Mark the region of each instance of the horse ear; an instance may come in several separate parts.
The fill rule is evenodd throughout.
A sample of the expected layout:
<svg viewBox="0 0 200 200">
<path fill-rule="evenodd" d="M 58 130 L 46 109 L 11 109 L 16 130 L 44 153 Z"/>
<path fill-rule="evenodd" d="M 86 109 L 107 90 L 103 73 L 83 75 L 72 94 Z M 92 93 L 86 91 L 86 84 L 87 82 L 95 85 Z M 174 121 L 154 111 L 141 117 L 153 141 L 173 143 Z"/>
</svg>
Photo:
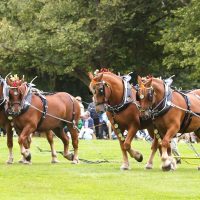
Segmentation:
<svg viewBox="0 0 200 200">
<path fill-rule="evenodd" d="M 100 82 L 101 81 L 103 77 L 103 73 L 98 74 L 95 78 L 94 76 L 94 80 L 97 82 Z"/>
<path fill-rule="evenodd" d="M 21 81 L 22 84 L 25 80 L 24 77 L 24 76 L 23 74 Z"/>
<path fill-rule="evenodd" d="M 138 74 L 137 81 L 139 85 L 139 87 L 142 83 L 142 79 Z"/>
<path fill-rule="evenodd" d="M 91 81 L 92 79 L 93 81 L 94 76 L 93 75 L 90 71 L 88 74 L 88 75 Z"/>
<path fill-rule="evenodd" d="M 147 87 L 151 87 L 152 83 L 152 78 L 148 78 L 150 79 L 144 84 L 146 88 Z"/>
<path fill-rule="evenodd" d="M 12 81 L 8 78 L 6 78 L 6 82 L 10 87 L 12 85 Z"/>
</svg>

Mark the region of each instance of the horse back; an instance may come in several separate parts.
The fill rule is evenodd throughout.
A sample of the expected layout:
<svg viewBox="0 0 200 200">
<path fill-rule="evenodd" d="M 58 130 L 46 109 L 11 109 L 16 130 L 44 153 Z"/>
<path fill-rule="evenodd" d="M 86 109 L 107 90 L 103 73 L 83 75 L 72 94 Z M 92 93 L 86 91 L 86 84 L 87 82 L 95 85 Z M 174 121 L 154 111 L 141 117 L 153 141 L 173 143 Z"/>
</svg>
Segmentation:
<svg viewBox="0 0 200 200">
<path fill-rule="evenodd" d="M 48 95 L 46 96 L 48 107 L 48 113 L 51 113 L 52 115 L 59 116 L 64 119 L 68 120 L 72 120 L 73 111 L 75 114 L 75 120 L 77 120 L 80 116 L 80 107 L 78 103 L 73 96 L 67 93 L 63 92 L 59 92 L 52 95 Z"/>
</svg>

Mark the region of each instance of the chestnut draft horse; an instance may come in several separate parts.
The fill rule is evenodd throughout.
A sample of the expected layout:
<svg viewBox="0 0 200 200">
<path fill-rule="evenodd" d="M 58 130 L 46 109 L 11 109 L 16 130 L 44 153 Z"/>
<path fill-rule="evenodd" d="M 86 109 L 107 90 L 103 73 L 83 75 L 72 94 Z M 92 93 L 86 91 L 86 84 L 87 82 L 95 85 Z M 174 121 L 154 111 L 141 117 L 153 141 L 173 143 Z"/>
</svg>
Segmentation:
<svg viewBox="0 0 200 200">
<path fill-rule="evenodd" d="M 168 154 L 167 149 L 170 145 L 171 139 L 178 133 L 195 132 L 199 138 L 200 130 L 200 89 L 195 90 L 186 94 L 176 90 L 173 90 L 169 87 L 161 80 L 157 78 L 149 77 L 146 81 L 142 81 L 141 77 L 138 77 L 138 81 L 139 87 L 138 93 L 141 109 L 140 107 L 141 115 L 150 116 L 153 120 L 153 122 L 158 130 L 162 139 L 161 145 L 162 147 L 162 158 L 161 156 L 162 164 L 162 169 L 165 171 L 175 168 L 173 158 Z"/>
<path fill-rule="evenodd" d="M 7 164 L 12 164 L 14 160 L 13 153 L 13 133 L 12 129 L 13 129 L 11 121 L 9 120 L 4 108 L 5 105 L 8 98 L 9 93 L 9 89 L 5 80 L 1 76 L 0 79 L 0 127 L 4 128 L 6 130 L 7 140 L 7 144 L 9 151 L 9 158 L 8 156 Z M 53 133 L 52 131 L 48 131 L 47 133 L 46 131 L 46 136 L 51 148 L 52 156 L 52 163 L 56 163 L 58 162 L 56 152 L 54 147 L 53 138 Z M 26 148 L 30 148 L 30 146 L 31 138 L 29 137 L 26 142 Z M 22 163 L 26 163 L 26 160 L 23 158 L 18 162 Z M 19 133 L 18 134 L 19 136 Z"/>
<path fill-rule="evenodd" d="M 154 128 L 151 119 L 146 119 L 144 120 L 140 118 L 140 113 L 138 109 L 140 106 L 136 100 L 136 91 L 129 83 L 130 77 L 128 76 L 121 77 L 114 74 L 110 72 L 101 72 L 95 76 L 91 73 L 89 73 L 89 77 L 91 81 L 89 87 L 90 90 L 93 94 L 93 100 L 96 106 L 97 112 L 103 112 L 107 111 L 107 116 L 111 123 L 113 129 L 118 138 L 120 145 L 123 157 L 123 162 L 120 168 L 123 170 L 129 169 L 128 153 L 139 162 L 143 161 L 143 157 L 141 153 L 131 148 L 131 141 L 135 136 L 137 131 L 143 129 L 147 129 L 149 133 L 152 138 L 154 137 Z M 156 138 L 154 138 L 154 142 L 152 144 L 152 152 L 149 160 L 146 167 L 147 169 L 152 168 L 153 158 L 156 152 L 157 148 L 158 142 Z M 128 132 L 126 138 L 123 134 L 126 129 Z"/>
<path fill-rule="evenodd" d="M 78 157 L 78 133 L 77 128 L 78 121 L 80 117 L 80 108 L 78 102 L 69 94 L 64 92 L 60 92 L 50 95 L 44 96 L 41 94 L 32 92 L 32 85 L 27 83 L 22 80 L 13 81 L 7 77 L 7 83 L 10 87 L 9 92 L 9 101 L 6 110 L 9 116 L 12 116 L 12 121 L 17 132 L 21 132 L 20 133 L 18 141 L 21 149 L 21 153 L 28 162 L 31 158 L 31 154 L 29 150 L 25 148 L 25 141 L 30 135 L 36 131 L 50 133 L 49 131 L 53 130 L 57 137 L 61 139 L 64 145 L 64 149 L 63 156 L 69 160 L 72 160 L 72 163 L 76 164 L 79 162 Z M 74 154 L 69 152 L 69 138 L 65 133 L 63 128 L 66 124 L 71 134 L 73 149 L 74 147 Z"/>
</svg>

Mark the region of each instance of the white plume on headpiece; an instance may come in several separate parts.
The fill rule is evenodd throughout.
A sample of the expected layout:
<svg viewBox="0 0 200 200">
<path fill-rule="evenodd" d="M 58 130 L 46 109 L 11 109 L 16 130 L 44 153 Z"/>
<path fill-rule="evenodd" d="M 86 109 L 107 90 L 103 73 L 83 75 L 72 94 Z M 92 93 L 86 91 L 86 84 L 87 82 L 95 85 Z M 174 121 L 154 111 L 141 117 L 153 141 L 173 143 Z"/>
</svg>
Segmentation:
<svg viewBox="0 0 200 200">
<path fill-rule="evenodd" d="M 14 81 L 18 81 L 19 79 L 18 75 L 16 73 L 13 77 L 13 75 L 10 75 L 10 80 L 14 82 Z"/>
</svg>

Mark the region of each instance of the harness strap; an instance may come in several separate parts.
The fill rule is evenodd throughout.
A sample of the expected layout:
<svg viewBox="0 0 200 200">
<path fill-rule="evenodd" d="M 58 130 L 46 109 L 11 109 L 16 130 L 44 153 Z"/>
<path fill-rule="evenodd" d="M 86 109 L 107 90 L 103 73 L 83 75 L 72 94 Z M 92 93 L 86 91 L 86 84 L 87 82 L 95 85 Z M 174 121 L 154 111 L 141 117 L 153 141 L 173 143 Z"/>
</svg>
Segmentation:
<svg viewBox="0 0 200 200">
<path fill-rule="evenodd" d="M 185 132 L 187 128 L 188 128 L 190 124 L 192 119 L 192 115 L 190 111 L 191 111 L 191 103 L 187 95 L 186 95 L 182 93 L 180 93 L 184 98 L 187 105 L 187 107 L 188 113 L 186 110 L 184 118 L 181 124 L 181 126 L 179 132 L 183 133 L 184 132 Z"/>
<path fill-rule="evenodd" d="M 66 121 L 68 122 L 72 124 L 73 124 L 73 128 L 77 130 L 79 133 L 79 130 L 77 126 L 76 127 L 75 116 L 75 106 L 74 102 L 75 102 L 73 97 L 69 94 L 67 95 L 69 95 L 72 102 L 73 109 L 72 113 L 72 117 L 71 121 Z"/>
<path fill-rule="evenodd" d="M 3 98 L 1 99 L 0 100 L 0 110 L 1 112 L 4 108 L 4 105 L 5 99 Z"/>
<path fill-rule="evenodd" d="M 122 77 L 122 79 L 124 87 L 124 92 L 123 99 L 121 103 L 115 106 L 113 106 L 107 105 L 107 111 L 108 111 L 114 114 L 118 113 L 126 109 L 131 102 L 132 104 L 132 93 L 131 91 L 132 87 L 128 81 L 127 79 L 126 81 L 126 79 Z"/>
<path fill-rule="evenodd" d="M 165 96 L 155 108 L 153 108 L 151 112 L 153 113 L 151 113 L 152 115 L 152 119 L 154 119 L 158 117 L 162 116 L 168 112 L 170 110 L 171 106 L 169 102 L 171 102 L 172 98 L 172 91 L 168 85 L 166 84 L 164 84 L 165 88 Z"/>
<path fill-rule="evenodd" d="M 72 116 L 72 120 L 70 121 L 74 122 L 75 116 L 75 110 L 74 99 L 70 96 L 72 95 L 69 95 L 71 100 L 73 104 L 73 109 Z"/>
<path fill-rule="evenodd" d="M 35 94 L 41 99 L 43 106 L 43 110 L 39 123 L 38 121 L 37 129 L 40 127 L 43 121 L 46 117 L 48 107 L 46 98 L 42 95 L 38 93 Z"/>
</svg>

